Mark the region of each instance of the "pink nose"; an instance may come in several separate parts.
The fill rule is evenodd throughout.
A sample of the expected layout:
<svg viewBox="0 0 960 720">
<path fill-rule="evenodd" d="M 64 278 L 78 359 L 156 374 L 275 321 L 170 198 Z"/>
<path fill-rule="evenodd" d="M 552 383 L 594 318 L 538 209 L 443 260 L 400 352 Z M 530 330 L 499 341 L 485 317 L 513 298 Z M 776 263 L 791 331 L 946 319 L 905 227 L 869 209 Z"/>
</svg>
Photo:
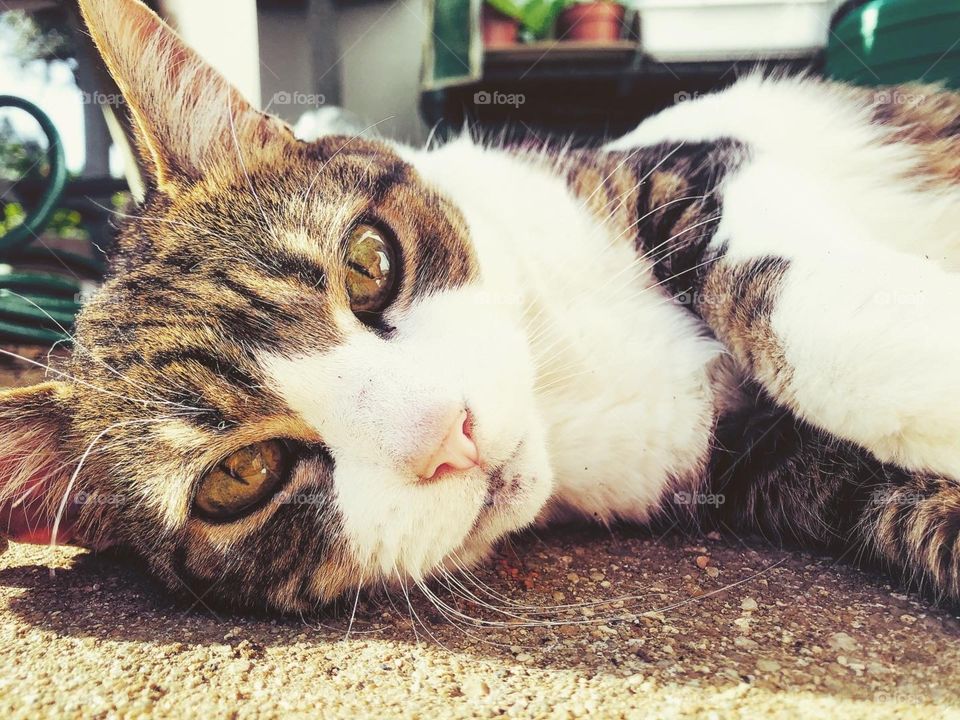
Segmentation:
<svg viewBox="0 0 960 720">
<path fill-rule="evenodd" d="M 458 414 L 439 445 L 414 463 L 418 477 L 426 481 L 438 479 L 446 470 L 466 470 L 479 465 L 479 452 L 473 439 L 470 417 L 465 409 Z"/>
</svg>

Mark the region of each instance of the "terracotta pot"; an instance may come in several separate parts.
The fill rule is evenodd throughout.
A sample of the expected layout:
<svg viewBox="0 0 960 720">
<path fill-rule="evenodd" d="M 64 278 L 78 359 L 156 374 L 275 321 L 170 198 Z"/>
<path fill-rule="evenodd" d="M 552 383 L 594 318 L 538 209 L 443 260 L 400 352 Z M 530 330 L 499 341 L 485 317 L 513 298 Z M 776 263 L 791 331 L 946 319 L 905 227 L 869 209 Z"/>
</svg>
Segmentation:
<svg viewBox="0 0 960 720">
<path fill-rule="evenodd" d="M 558 17 L 557 36 L 565 40 L 594 41 L 615 41 L 620 38 L 623 19 L 625 11 L 623 6 L 612 2 L 593 2 L 576 4 L 564 10 Z"/>
<path fill-rule="evenodd" d="M 502 13 L 485 3 L 482 8 L 482 30 L 484 45 L 488 47 L 499 47 L 513 45 L 518 42 L 519 29 L 520 25 L 518 21 Z"/>
</svg>

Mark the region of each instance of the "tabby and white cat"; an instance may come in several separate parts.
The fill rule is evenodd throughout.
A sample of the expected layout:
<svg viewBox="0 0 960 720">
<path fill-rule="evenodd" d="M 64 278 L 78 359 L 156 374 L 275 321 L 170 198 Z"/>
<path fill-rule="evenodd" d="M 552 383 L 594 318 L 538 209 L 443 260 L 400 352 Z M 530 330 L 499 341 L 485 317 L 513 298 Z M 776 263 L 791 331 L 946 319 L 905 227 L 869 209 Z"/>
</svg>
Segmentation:
<svg viewBox="0 0 960 720">
<path fill-rule="evenodd" d="M 81 0 L 90 31 L 130 105 L 153 176 L 149 198 L 123 228 L 113 276 L 81 314 L 71 365 L 49 383 L 0 395 L 0 520 L 11 540 L 131 547 L 173 591 L 201 593 L 232 605 L 306 610 L 361 587 L 430 576 L 438 567 L 475 562 L 508 532 L 560 516 L 649 522 L 669 513 L 868 556 L 952 599 L 960 593 L 960 97 L 918 87 L 876 94 L 815 81 L 746 79 L 725 92 L 675 106 L 600 150 L 555 152 L 489 148 L 466 137 L 430 151 L 349 136 L 299 142 L 284 124 L 253 109 L 137 0 Z"/>
</svg>

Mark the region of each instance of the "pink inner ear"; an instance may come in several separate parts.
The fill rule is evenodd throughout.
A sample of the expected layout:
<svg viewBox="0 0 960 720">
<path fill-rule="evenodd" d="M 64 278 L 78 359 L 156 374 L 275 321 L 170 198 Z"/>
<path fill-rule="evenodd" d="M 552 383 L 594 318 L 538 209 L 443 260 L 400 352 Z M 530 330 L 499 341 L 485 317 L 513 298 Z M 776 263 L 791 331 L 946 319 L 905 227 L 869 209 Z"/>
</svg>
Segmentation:
<svg viewBox="0 0 960 720">
<path fill-rule="evenodd" d="M 63 497 L 53 497 L 53 483 L 48 473 L 38 472 L 29 479 L 11 497 L 0 499 L 0 535 L 16 542 L 38 544 L 49 544 L 52 538 L 54 522 Z M 73 540 L 79 505 L 74 501 L 68 501 L 60 520 L 56 536 L 56 544 L 70 544 Z M 0 477 L 4 466 L 0 462 Z"/>
</svg>

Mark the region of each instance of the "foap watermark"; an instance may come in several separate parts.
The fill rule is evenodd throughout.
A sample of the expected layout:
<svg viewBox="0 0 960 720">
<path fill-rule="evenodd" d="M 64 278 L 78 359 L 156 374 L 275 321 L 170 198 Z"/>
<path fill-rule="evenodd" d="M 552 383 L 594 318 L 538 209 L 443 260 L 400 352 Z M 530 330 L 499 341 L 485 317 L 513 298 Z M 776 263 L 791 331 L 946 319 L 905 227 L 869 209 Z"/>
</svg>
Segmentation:
<svg viewBox="0 0 960 720">
<path fill-rule="evenodd" d="M 682 90 L 674 94 L 674 102 L 679 103 L 691 101 L 700 98 L 703 94 L 698 91 L 690 91 Z"/>
<path fill-rule="evenodd" d="M 523 293 L 519 291 L 513 292 L 497 292 L 486 290 L 479 290 L 474 294 L 476 306 L 521 306 L 524 301 Z"/>
<path fill-rule="evenodd" d="M 91 92 L 81 91 L 81 102 L 85 105 L 91 105 L 117 107 L 123 105 L 125 101 L 121 93 L 105 93 L 98 91 Z"/>
<path fill-rule="evenodd" d="M 891 291 L 881 291 L 874 294 L 874 299 L 877 304 L 883 306 L 901 306 L 918 307 L 926 303 L 926 297 L 922 291 L 909 292 Z"/>
<path fill-rule="evenodd" d="M 892 504 L 900 507 L 913 506 L 917 506 L 930 501 L 930 495 L 917 492 L 907 491 L 897 488 L 879 488 L 872 493 L 871 499 L 874 505 L 885 505 Z"/>
<path fill-rule="evenodd" d="M 318 93 L 311 93 L 282 91 L 278 91 L 272 96 L 268 106 L 287 106 L 310 107 L 319 107 L 326 104 L 326 98 L 324 94 Z"/>
<path fill-rule="evenodd" d="M 702 505 L 717 507 L 725 503 L 725 496 L 722 494 L 706 493 L 685 491 L 679 491 L 674 493 L 674 502 L 679 505 L 693 505 L 704 506 Z"/>
<path fill-rule="evenodd" d="M 879 691 L 873 697 L 874 702 L 889 705 L 901 705 L 914 707 L 934 705 L 938 706 L 943 704 L 949 699 L 944 696 L 943 691 L 936 691 L 932 690 L 926 694 L 895 689 L 887 691 Z"/>
<path fill-rule="evenodd" d="M 893 105 L 914 108 L 926 102 L 929 96 L 924 93 L 916 93 L 906 92 L 898 88 L 886 88 L 873 92 L 874 105 Z"/>
<path fill-rule="evenodd" d="M 673 299 L 676 303 L 681 305 L 700 308 L 715 307 L 727 307 L 736 301 L 736 295 L 732 292 L 705 292 L 693 289 L 688 289 L 676 294 Z"/>
<path fill-rule="evenodd" d="M 314 506 L 320 506 L 325 504 L 326 500 L 322 495 L 314 493 L 305 493 L 285 491 L 280 491 L 272 498 L 271 503 L 275 505 Z"/>
<path fill-rule="evenodd" d="M 498 91 L 484 91 L 476 91 L 473 97 L 474 104 L 482 105 L 510 106 L 517 108 L 524 104 L 526 100 L 525 95 L 521 93 L 505 93 Z"/>
<path fill-rule="evenodd" d="M 86 506 L 107 505 L 121 505 L 125 503 L 127 499 L 126 495 L 113 493 L 105 493 L 80 491 L 73 496 L 72 500 L 74 505 Z"/>
</svg>

